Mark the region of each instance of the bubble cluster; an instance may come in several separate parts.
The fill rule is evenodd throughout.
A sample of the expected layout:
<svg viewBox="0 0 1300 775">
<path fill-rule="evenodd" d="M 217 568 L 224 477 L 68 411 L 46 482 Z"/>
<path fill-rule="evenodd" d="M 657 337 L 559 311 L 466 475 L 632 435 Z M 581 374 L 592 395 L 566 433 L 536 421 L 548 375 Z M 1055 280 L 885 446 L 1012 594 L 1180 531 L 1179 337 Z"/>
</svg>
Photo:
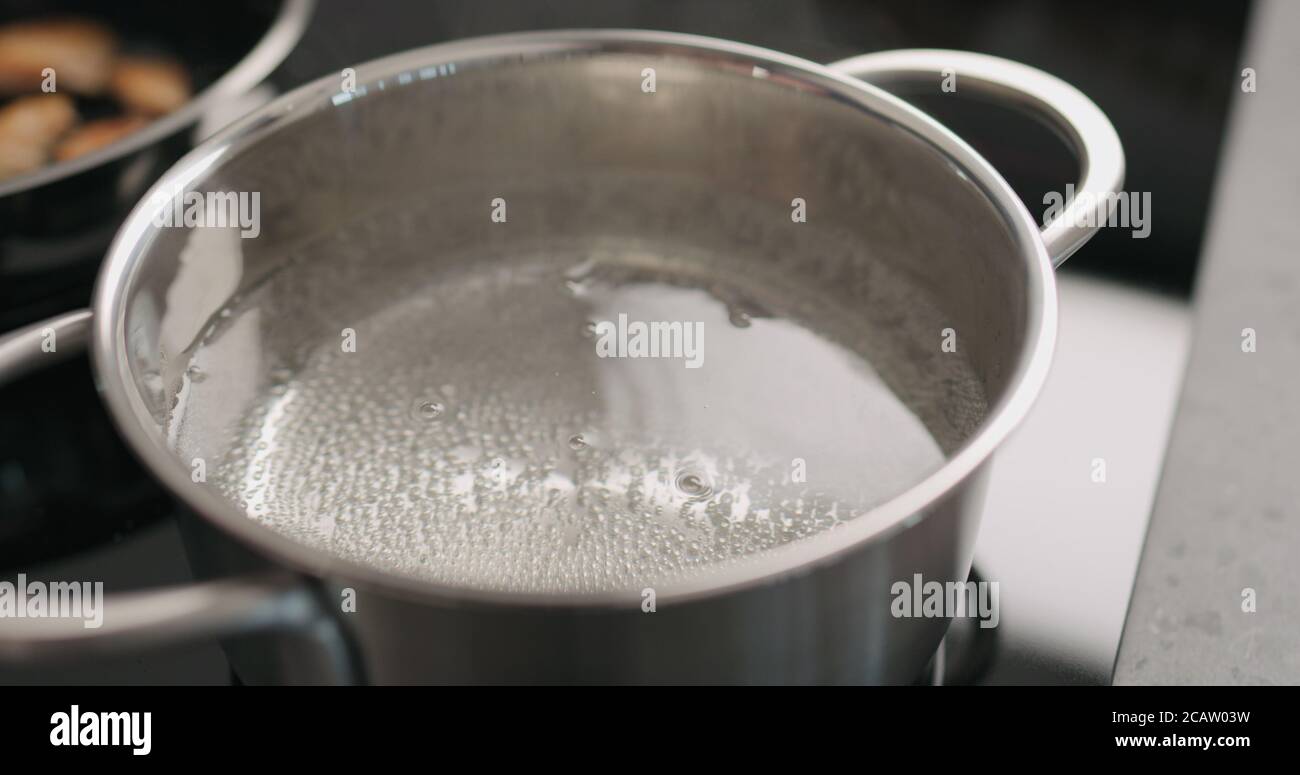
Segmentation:
<svg viewBox="0 0 1300 775">
<path fill-rule="evenodd" d="M 304 544 L 393 573 L 463 586 L 513 591 L 594 592 L 642 588 L 699 572 L 834 528 L 901 490 L 944 459 L 933 439 L 872 371 L 840 347 L 769 311 L 753 317 L 690 281 L 635 276 L 607 282 L 595 268 L 619 258 L 593 251 L 579 256 L 519 256 L 508 271 L 468 271 L 431 281 L 314 270 L 309 278 L 276 278 L 244 299 L 232 320 L 249 320 L 265 349 L 292 355 L 274 359 L 223 441 L 208 482 L 254 519 Z M 691 370 L 670 359 L 648 362 L 596 358 L 591 323 L 623 313 L 649 320 L 701 320 L 708 331 L 705 367 Z M 184 432 L 216 424 L 203 409 L 230 401 L 218 379 L 196 380 L 176 417 L 180 446 L 211 447 L 213 440 Z M 360 332 L 356 352 L 340 351 L 336 331 L 345 324 Z M 790 460 L 810 460 L 808 481 L 791 481 Z M 312 304 L 311 314 L 293 311 L 286 298 Z M 205 363 L 204 372 L 221 373 L 220 363 Z"/>
</svg>

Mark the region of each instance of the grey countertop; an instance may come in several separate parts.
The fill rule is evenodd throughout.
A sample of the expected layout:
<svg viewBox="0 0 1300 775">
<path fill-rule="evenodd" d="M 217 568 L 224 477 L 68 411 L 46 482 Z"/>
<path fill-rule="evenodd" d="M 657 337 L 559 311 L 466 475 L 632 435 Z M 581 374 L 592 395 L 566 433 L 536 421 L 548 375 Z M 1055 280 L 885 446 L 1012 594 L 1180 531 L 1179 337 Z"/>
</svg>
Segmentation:
<svg viewBox="0 0 1300 775">
<path fill-rule="evenodd" d="M 1300 684 L 1300 127 L 1300 2 L 1268 0 L 1257 5 L 1242 66 L 1255 69 L 1257 92 L 1237 92 L 1196 292 L 1193 338 L 1186 377 L 1113 676 L 1115 684 Z M 1244 351 L 1245 328 L 1254 330 L 1256 351 Z M 1153 202 L 1154 228 L 1159 228 L 1159 202 Z M 1171 127 L 1152 127 L 1152 131 L 1177 132 Z"/>
</svg>

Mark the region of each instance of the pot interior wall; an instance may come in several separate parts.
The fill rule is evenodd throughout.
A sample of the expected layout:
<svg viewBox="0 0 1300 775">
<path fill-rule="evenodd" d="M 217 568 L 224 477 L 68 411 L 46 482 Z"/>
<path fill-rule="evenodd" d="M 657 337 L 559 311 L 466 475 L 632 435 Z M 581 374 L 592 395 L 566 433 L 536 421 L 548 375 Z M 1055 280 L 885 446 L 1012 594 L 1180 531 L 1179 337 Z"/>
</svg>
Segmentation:
<svg viewBox="0 0 1300 775">
<path fill-rule="evenodd" d="M 132 375 L 161 435 L 175 434 L 168 413 L 185 398 L 188 358 L 207 333 L 221 326 L 222 310 L 277 280 L 250 335 L 205 373 L 221 382 L 220 396 L 186 432 L 181 459 L 225 453 L 232 428 L 254 409 L 257 394 L 308 345 L 339 334 L 350 322 L 319 313 L 338 295 L 383 277 L 436 280 L 511 255 L 569 244 L 623 246 L 670 253 L 678 274 L 719 271 L 755 287 L 782 289 L 794 318 L 824 306 L 846 311 L 843 330 L 823 332 L 857 347 L 947 454 L 960 448 L 1008 386 L 1027 330 L 1027 265 L 1002 216 L 983 193 L 938 151 L 887 120 L 826 94 L 825 85 L 768 72 L 692 49 L 649 49 L 643 53 L 602 52 L 427 64 L 412 70 L 362 74 L 354 92 L 313 91 L 314 110 L 264 127 L 206 167 L 188 189 L 257 196 L 259 221 L 245 239 L 237 228 L 154 228 L 146 237 L 142 264 L 127 293 L 125 329 Z M 356 317 L 382 313 L 388 299 L 358 294 Z M 975 390 L 962 385 L 961 371 L 975 375 Z"/>
</svg>

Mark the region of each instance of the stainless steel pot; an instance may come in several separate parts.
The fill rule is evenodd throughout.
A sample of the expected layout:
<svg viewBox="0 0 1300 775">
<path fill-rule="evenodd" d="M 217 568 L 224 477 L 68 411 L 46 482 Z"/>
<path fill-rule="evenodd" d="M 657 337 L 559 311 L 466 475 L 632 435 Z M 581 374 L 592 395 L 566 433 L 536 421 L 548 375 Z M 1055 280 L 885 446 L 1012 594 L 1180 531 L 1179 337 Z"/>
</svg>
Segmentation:
<svg viewBox="0 0 1300 775">
<path fill-rule="evenodd" d="M 1124 160 L 1116 133 L 1097 107 L 1069 85 L 1031 68 L 985 56 L 951 51 L 903 51 L 866 55 L 827 67 L 759 48 L 693 36 L 637 31 L 578 31 L 506 35 L 434 46 L 358 66 L 356 92 L 331 76 L 285 96 L 202 144 L 161 179 L 154 190 L 259 190 L 268 209 L 259 239 L 243 241 L 235 261 L 181 262 L 187 230 L 159 228 L 147 197 L 119 232 L 99 278 L 94 309 L 55 318 L 0 340 L 0 374 L 8 378 L 89 344 L 104 398 L 125 437 L 151 470 L 195 513 L 185 526 L 192 565 L 207 581 L 192 586 L 112 597 L 99 630 L 60 620 L 18 620 L 0 629 L 0 656 L 7 659 L 74 656 L 220 636 L 244 681 L 505 682 L 898 682 L 914 679 L 942 641 L 947 620 L 891 616 L 891 584 L 917 575 L 941 582 L 967 579 L 989 457 L 1028 411 L 1047 373 L 1057 320 L 1052 269 L 1088 239 L 1121 181 Z M 990 402 L 987 416 L 938 471 L 847 525 L 790 544 L 749 563 L 714 570 L 657 591 L 656 611 L 644 613 L 639 596 L 491 592 L 418 582 L 320 553 L 257 524 L 214 490 L 192 483 L 190 467 L 169 450 L 160 424 L 169 396 L 150 385 L 164 361 L 198 332 L 165 330 L 169 309 L 199 322 L 277 267 L 294 246 L 333 231 L 348 213 L 381 208 L 447 182 L 503 175 L 535 179 L 584 166 L 618 174 L 648 168 L 696 176 L 702 186 L 789 198 L 789 181 L 795 178 L 819 213 L 923 286 L 954 322 Z M 957 89 L 1023 106 L 1061 130 L 1081 158 L 1080 193 L 1061 217 L 1041 229 L 1004 180 L 972 149 L 935 121 L 874 85 L 939 84 L 955 75 Z M 673 120 L 655 129 L 633 120 L 646 67 L 658 70 L 658 94 Z M 449 110 L 455 137 L 429 133 L 432 109 Z M 177 295 L 178 277 L 196 271 L 206 295 Z M 720 134 L 707 148 L 680 141 L 709 129 Z M 53 354 L 41 349 L 52 331 L 59 346 Z M 342 611 L 351 589 L 356 611 Z"/>
</svg>

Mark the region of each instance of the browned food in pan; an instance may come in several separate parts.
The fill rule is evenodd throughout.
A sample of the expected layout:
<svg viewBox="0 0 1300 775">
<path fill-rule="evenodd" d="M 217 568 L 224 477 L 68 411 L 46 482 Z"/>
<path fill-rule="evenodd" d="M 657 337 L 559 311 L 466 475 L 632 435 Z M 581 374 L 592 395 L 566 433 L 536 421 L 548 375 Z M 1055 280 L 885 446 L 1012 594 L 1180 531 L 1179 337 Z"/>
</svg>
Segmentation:
<svg viewBox="0 0 1300 775">
<path fill-rule="evenodd" d="M 47 68 L 53 70 L 55 90 L 67 90 L 81 94 L 96 95 L 102 92 L 112 71 L 117 42 L 113 33 L 103 25 L 86 19 L 66 18 L 15 22 L 0 26 L 0 93 L 15 94 L 42 90 Z"/>
<path fill-rule="evenodd" d="M 36 170 L 46 162 L 54 145 L 76 122 L 77 114 L 71 99 L 61 94 L 44 94 L 18 98 L 0 109 L 0 179 Z"/>
<path fill-rule="evenodd" d="M 115 142 L 138 130 L 149 123 L 149 119 L 139 116 L 122 116 L 91 121 L 79 127 L 67 135 L 54 149 L 53 156 L 54 161 L 65 161 L 90 153 Z"/>
<path fill-rule="evenodd" d="M 110 87 L 112 94 L 130 111 L 154 116 L 168 113 L 182 106 L 191 96 L 189 77 L 185 69 L 173 60 L 156 57 L 121 57 L 112 72 Z"/>
</svg>

